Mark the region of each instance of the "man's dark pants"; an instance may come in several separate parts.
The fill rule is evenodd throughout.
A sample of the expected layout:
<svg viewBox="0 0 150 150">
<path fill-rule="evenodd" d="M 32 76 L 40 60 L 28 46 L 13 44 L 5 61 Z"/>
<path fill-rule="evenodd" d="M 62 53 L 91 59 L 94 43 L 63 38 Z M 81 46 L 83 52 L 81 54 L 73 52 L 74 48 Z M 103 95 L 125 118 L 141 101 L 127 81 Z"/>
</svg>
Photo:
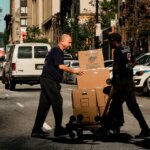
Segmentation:
<svg viewBox="0 0 150 150">
<path fill-rule="evenodd" d="M 119 81 L 118 80 L 118 84 L 113 86 L 114 87 L 113 100 L 111 104 L 109 112 L 107 117 L 109 118 L 108 120 L 110 121 L 114 119 L 115 115 L 116 117 L 119 112 L 120 112 L 120 107 L 121 109 L 124 101 L 125 101 L 129 110 L 130 110 L 133 115 L 137 120 L 142 130 L 146 130 L 148 129 L 148 125 L 147 125 L 145 120 L 140 109 L 138 104 L 137 103 L 134 88 L 134 84 L 133 80 L 128 80 L 124 79 Z M 111 122 L 110 124 L 107 125 L 111 125 Z"/>
<path fill-rule="evenodd" d="M 62 97 L 60 93 L 61 86 L 59 82 L 57 82 L 54 80 L 50 78 L 45 78 L 41 77 L 40 79 L 41 91 L 40 97 L 39 104 L 36 117 L 35 122 L 33 129 L 33 131 L 35 131 L 42 128 L 44 122 L 51 106 L 52 106 L 53 111 L 54 115 L 55 123 L 55 127 L 58 128 L 61 126 L 63 113 L 62 107 L 63 103 L 63 101 Z"/>
</svg>

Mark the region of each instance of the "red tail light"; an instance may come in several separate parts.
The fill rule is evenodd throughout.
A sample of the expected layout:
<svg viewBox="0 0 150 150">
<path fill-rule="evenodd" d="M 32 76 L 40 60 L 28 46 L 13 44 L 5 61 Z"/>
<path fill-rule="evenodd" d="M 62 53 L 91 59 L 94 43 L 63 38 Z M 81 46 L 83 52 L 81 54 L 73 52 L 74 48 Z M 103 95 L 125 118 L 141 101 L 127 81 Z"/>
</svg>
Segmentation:
<svg viewBox="0 0 150 150">
<path fill-rule="evenodd" d="M 12 63 L 12 71 L 15 71 L 16 69 L 16 63 Z"/>
</svg>

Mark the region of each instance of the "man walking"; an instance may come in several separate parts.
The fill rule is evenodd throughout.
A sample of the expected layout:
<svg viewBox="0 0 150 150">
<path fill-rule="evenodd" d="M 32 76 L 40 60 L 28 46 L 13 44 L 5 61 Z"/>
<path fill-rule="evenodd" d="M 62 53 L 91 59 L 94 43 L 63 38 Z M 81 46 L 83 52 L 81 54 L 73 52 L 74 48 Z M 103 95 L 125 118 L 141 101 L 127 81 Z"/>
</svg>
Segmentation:
<svg viewBox="0 0 150 150">
<path fill-rule="evenodd" d="M 113 74 L 112 83 L 114 91 L 113 94 L 112 101 L 107 117 L 107 121 L 104 125 L 103 129 L 107 130 L 111 129 L 112 124 L 115 117 L 120 113 L 120 109 L 121 109 L 124 102 L 126 102 L 128 108 L 131 112 L 138 122 L 140 126 L 141 130 L 140 134 L 137 136 L 136 137 L 146 136 L 150 136 L 150 130 L 145 120 L 137 102 L 136 99 L 134 87 L 133 74 L 133 70 L 131 62 L 131 54 L 129 48 L 121 44 L 121 35 L 117 33 L 112 33 L 109 35 L 109 39 L 110 47 L 114 49 L 114 55 Z"/>
<path fill-rule="evenodd" d="M 60 38 L 58 45 L 53 47 L 50 52 L 49 51 L 45 59 L 45 63 L 43 69 L 40 79 L 41 91 L 40 97 L 39 104 L 35 121 L 32 131 L 31 136 L 34 137 L 40 137 L 47 136 L 49 132 L 43 132 L 42 127 L 47 115 L 50 108 L 52 106 L 55 121 L 55 125 L 54 136 L 59 136 L 67 134 L 67 132 L 64 127 L 62 127 L 63 108 L 62 110 L 63 101 L 62 97 L 60 93 L 61 86 L 60 83 L 62 79 L 63 75 L 63 71 L 65 71 L 79 75 L 83 74 L 82 70 L 78 69 L 73 69 L 68 67 L 64 65 L 64 56 L 63 51 L 67 49 L 71 46 L 72 42 L 72 40 L 71 36 L 67 34 L 63 34 Z"/>
</svg>

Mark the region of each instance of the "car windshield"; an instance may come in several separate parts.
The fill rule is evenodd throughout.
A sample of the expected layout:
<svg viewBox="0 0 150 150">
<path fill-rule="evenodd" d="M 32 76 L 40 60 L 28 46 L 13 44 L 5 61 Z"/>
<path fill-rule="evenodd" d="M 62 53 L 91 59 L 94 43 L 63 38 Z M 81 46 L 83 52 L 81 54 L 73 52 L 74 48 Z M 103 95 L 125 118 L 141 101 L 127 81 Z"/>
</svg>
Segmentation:
<svg viewBox="0 0 150 150">
<path fill-rule="evenodd" d="M 105 61 L 104 62 L 104 66 L 107 67 L 112 67 L 113 65 L 113 60 L 107 60 Z"/>
<path fill-rule="evenodd" d="M 72 65 L 73 68 L 75 68 L 79 67 L 79 62 L 73 62 Z"/>
<path fill-rule="evenodd" d="M 68 61 L 66 61 L 65 60 L 64 65 L 69 66 L 70 62 Z"/>
<path fill-rule="evenodd" d="M 64 60 L 72 60 L 73 58 L 71 54 L 64 54 Z"/>
<path fill-rule="evenodd" d="M 144 56 L 138 59 L 137 62 L 139 65 L 150 65 L 150 55 L 144 55 Z"/>
</svg>

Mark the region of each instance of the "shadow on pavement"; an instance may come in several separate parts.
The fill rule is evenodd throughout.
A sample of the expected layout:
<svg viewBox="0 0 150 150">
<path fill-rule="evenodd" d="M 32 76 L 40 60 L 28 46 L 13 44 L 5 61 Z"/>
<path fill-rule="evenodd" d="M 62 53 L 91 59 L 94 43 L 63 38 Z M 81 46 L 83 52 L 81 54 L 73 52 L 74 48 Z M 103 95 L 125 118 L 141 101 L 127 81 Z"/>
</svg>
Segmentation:
<svg viewBox="0 0 150 150">
<path fill-rule="evenodd" d="M 104 136 L 98 138 L 97 136 L 97 138 L 102 141 L 105 142 L 116 142 L 125 143 L 129 143 L 130 141 L 133 137 L 129 134 L 125 133 L 122 133 L 118 135 L 111 135 L 106 137 L 102 137 Z"/>
<path fill-rule="evenodd" d="M 147 149 L 150 149 L 150 136 L 149 138 L 141 139 L 136 139 L 133 141 L 131 142 L 137 146 Z"/>
<path fill-rule="evenodd" d="M 134 144 L 134 145 L 148 149 L 150 149 L 150 138 L 147 138 L 139 140 L 137 138 L 137 142 L 130 134 L 124 133 L 122 133 L 118 136 L 116 136 L 112 135 L 114 136 L 104 137 L 97 137 L 93 134 L 89 134 L 83 135 L 82 139 L 76 138 L 72 139 L 66 136 L 67 137 L 62 137 L 58 138 L 54 137 L 48 138 L 54 142 L 69 144 L 94 144 L 92 143 L 97 141 L 106 142 L 110 142 L 127 143 Z M 134 142 L 131 140 L 134 139 Z"/>
<path fill-rule="evenodd" d="M 102 142 L 117 142 L 126 143 L 130 143 L 130 141 L 132 138 L 132 136 L 128 134 L 124 133 L 123 133 L 118 136 L 111 136 L 107 137 L 101 136 L 102 137 L 98 136 L 100 137 L 93 135 L 95 134 L 86 134 L 81 137 L 83 138 L 80 138 L 76 137 L 72 139 L 68 136 L 56 137 L 44 137 L 44 139 L 48 139 L 53 141 L 54 142 L 60 143 L 71 144 L 93 144 L 93 142 L 101 141 Z"/>
<path fill-rule="evenodd" d="M 15 89 L 15 91 L 20 92 L 34 92 L 32 91 L 36 92 L 36 91 L 40 92 L 41 89 L 39 88 L 25 88 L 23 89 Z"/>
<path fill-rule="evenodd" d="M 0 149 L 3 150 L 13 150 L 11 149 L 18 150 L 29 150 L 33 149 L 33 150 L 37 149 L 42 150 L 46 149 L 49 147 L 53 148 L 52 147 L 58 144 L 58 147 L 62 147 L 63 149 L 63 145 L 61 144 L 69 144 L 67 145 L 76 144 L 82 144 L 97 145 L 101 144 L 98 142 L 111 142 L 126 143 L 133 144 L 139 147 L 145 148 L 146 149 L 150 149 L 150 139 L 145 139 L 138 141 L 140 140 L 132 139 L 135 140 L 131 142 L 132 138 L 131 135 L 124 133 L 117 137 L 110 137 L 106 139 L 99 137 L 95 137 L 95 135 L 91 134 L 87 134 L 82 136 L 84 137 L 81 139 L 76 138 L 72 139 L 69 138 L 69 136 L 59 137 L 55 137 L 51 135 L 52 136 L 41 138 L 32 138 L 28 136 L 19 136 L 15 138 L 9 138 L 8 136 L 7 141 L 5 137 L 3 140 L 3 144 L 0 145 Z M 66 148 L 66 145 L 65 146 Z"/>
<path fill-rule="evenodd" d="M 68 136 L 60 137 L 56 138 L 58 137 L 49 137 L 45 138 L 48 139 L 52 141 L 53 142 L 67 144 L 100 144 L 95 142 L 99 142 L 97 141 L 106 142 L 111 142 L 126 143 L 133 144 L 139 147 L 145 148 L 146 149 L 150 149 L 150 138 L 140 139 L 134 139 L 130 134 L 124 133 L 122 133 L 118 136 L 116 136 L 112 135 L 114 136 L 104 137 L 98 137 L 93 134 L 88 134 L 82 135 L 84 136 L 80 139 L 76 137 L 73 139 L 69 138 Z"/>
</svg>

